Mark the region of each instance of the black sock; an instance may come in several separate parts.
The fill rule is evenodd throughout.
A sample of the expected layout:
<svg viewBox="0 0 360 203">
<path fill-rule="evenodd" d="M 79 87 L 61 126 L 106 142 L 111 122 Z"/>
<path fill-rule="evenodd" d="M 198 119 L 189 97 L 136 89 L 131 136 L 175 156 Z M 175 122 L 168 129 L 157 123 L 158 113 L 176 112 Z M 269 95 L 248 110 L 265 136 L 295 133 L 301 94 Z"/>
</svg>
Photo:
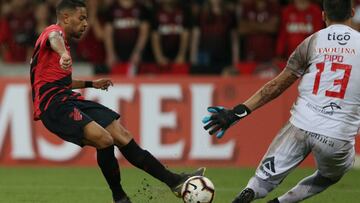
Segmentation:
<svg viewBox="0 0 360 203">
<path fill-rule="evenodd" d="M 133 165 L 143 170 L 164 183 L 171 187 L 175 186 L 180 180 L 180 176 L 177 174 L 173 173 L 165 168 L 160 162 L 147 151 L 139 147 L 136 142 L 132 139 L 127 145 L 123 146 L 120 150 L 125 158 Z"/>
<path fill-rule="evenodd" d="M 112 192 L 113 199 L 116 201 L 126 196 L 126 194 L 123 189 L 120 183 L 121 178 L 120 174 L 120 170 L 117 159 L 116 158 L 114 154 L 114 147 L 112 144 L 112 146 L 102 149 L 97 149 L 97 161 L 100 168 Z"/>
</svg>

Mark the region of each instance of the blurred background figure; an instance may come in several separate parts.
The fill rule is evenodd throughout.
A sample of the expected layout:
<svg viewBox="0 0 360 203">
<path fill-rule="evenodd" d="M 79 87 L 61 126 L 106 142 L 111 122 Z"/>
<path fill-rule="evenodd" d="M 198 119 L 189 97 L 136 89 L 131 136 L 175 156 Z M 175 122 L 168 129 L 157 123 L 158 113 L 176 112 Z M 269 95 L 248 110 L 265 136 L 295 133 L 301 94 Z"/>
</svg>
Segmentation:
<svg viewBox="0 0 360 203">
<path fill-rule="evenodd" d="M 195 24 L 192 32 L 191 49 L 191 62 L 193 66 L 191 71 L 195 74 L 220 74 L 228 67 L 235 66 L 239 60 L 239 46 L 236 27 L 237 27 L 236 17 L 235 13 L 225 9 L 227 8 L 222 0 L 209 0 L 204 2 L 199 14 L 194 20 Z"/>
<path fill-rule="evenodd" d="M 0 17 L 3 17 L 7 15 L 11 10 L 11 4 L 10 2 L 12 1 L 8 0 L 2 0 L 4 1 L 0 1 Z"/>
<path fill-rule="evenodd" d="M 360 0 L 354 0 L 355 15 L 354 16 L 352 20 L 353 20 L 353 25 L 352 25 L 354 29 L 357 29 L 355 30 L 360 31 Z"/>
<path fill-rule="evenodd" d="M 318 4 L 313 3 L 309 0 L 294 0 L 294 1 L 282 9 L 281 22 L 277 43 L 276 54 L 279 59 L 287 59 L 295 49 L 304 39 L 320 29 L 324 28 L 324 24 L 322 20 L 322 11 Z"/>
<path fill-rule="evenodd" d="M 158 4 L 156 7 L 152 20 L 152 27 L 151 44 L 155 60 L 161 73 L 174 72 L 177 67 L 182 66 L 184 72 L 188 72 L 187 60 L 189 40 L 189 31 L 191 28 L 191 12 L 189 6 L 180 4 L 177 0 L 159 0 Z"/>
<path fill-rule="evenodd" d="M 280 6 L 277 0 L 240 0 L 241 7 L 241 11 L 239 14 L 239 32 L 242 39 L 241 41 L 243 45 L 243 51 L 241 54 L 246 62 L 247 61 L 268 62 L 272 60 L 275 55 L 274 51 L 276 44 L 276 35 L 279 28 L 279 24 Z"/>
<path fill-rule="evenodd" d="M 61 1 L 59 0 L 44 0 L 46 1 L 42 1 L 48 6 L 49 14 L 50 14 L 49 18 L 50 24 L 55 24 L 57 21 L 56 12 L 56 8 L 57 4 Z"/>
<path fill-rule="evenodd" d="M 77 47 L 77 54 L 81 59 L 91 63 L 93 67 L 94 74 L 109 74 L 109 68 L 106 63 L 106 54 L 104 42 L 105 30 L 104 32 L 105 26 L 105 19 L 106 13 L 111 5 L 113 4 L 113 0 L 107 0 L 103 1 L 95 0 L 87 0 L 88 12 L 88 17 L 89 27 L 84 37 L 78 42 Z"/>
<path fill-rule="evenodd" d="M 282 69 L 284 61 L 301 40 L 323 27 L 320 8 L 321 0 L 191 0 L 185 1 L 171 0 L 86 0 L 88 7 L 89 30 L 80 41 L 70 41 L 73 56 L 75 60 L 80 61 L 79 65 L 92 74 L 114 74 L 131 75 L 148 73 L 152 74 L 169 73 L 188 73 L 190 68 L 191 74 L 248 74 L 273 75 Z M 40 30 L 50 24 L 56 23 L 56 6 L 59 0 L 1 0 L 0 5 L 0 62 L 25 64 L 30 55 L 29 50 Z M 354 20 L 354 28 L 360 30 L 360 6 L 356 6 L 356 14 Z M 360 0 L 355 0 L 355 4 L 359 5 Z"/>
<path fill-rule="evenodd" d="M 31 56 L 32 48 L 33 44 L 35 40 L 35 32 L 34 28 L 36 23 L 35 22 L 33 9 L 29 9 L 32 7 L 27 0 L 12 0 L 9 4 L 5 4 L 2 10 L 3 15 L 0 20 L 0 44 L 3 61 L 6 63 L 23 63 L 28 62 Z"/>
<path fill-rule="evenodd" d="M 44 3 L 38 3 L 35 7 L 35 18 L 36 22 L 35 33 L 36 39 L 46 27 L 51 24 L 51 20 L 50 11 L 48 4 Z"/>
<path fill-rule="evenodd" d="M 135 0 L 115 0 L 108 12 L 107 21 L 105 25 L 105 35 L 106 61 L 108 65 L 113 73 L 123 73 L 136 71 L 133 69 L 141 63 L 143 57 L 149 34 L 150 25 L 149 20 L 150 13 L 146 7 Z M 128 70 L 130 68 L 133 70 Z"/>
</svg>

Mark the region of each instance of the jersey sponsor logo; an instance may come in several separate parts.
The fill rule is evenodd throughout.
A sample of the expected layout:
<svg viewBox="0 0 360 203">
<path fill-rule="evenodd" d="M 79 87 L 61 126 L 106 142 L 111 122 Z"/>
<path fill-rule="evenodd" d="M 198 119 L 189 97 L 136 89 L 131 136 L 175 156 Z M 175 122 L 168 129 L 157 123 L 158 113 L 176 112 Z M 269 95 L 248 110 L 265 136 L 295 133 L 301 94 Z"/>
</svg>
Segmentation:
<svg viewBox="0 0 360 203">
<path fill-rule="evenodd" d="M 330 102 L 330 104 L 323 107 L 323 109 L 330 109 L 330 107 L 333 112 L 335 109 L 342 109 L 340 106 L 333 102 Z"/>
<path fill-rule="evenodd" d="M 81 112 L 76 108 L 74 108 L 73 112 L 70 113 L 69 116 L 71 118 L 75 121 L 81 121 L 83 118 Z"/>
<path fill-rule="evenodd" d="M 326 145 L 331 146 L 329 147 L 334 147 L 335 143 L 332 139 L 326 136 L 319 134 L 311 132 L 306 131 L 306 134 L 317 140 L 319 142 Z"/>
<path fill-rule="evenodd" d="M 335 47 L 333 48 L 317 48 L 317 52 L 320 54 L 343 54 L 356 55 L 356 50 L 352 48 Z"/>
<path fill-rule="evenodd" d="M 160 25 L 158 29 L 159 33 L 163 35 L 177 34 L 181 34 L 184 30 L 183 26 L 174 24 L 170 24 L 166 25 Z"/>
<path fill-rule="evenodd" d="M 287 29 L 288 33 L 313 33 L 314 29 L 312 24 L 310 23 L 290 23 L 287 25 Z"/>
<path fill-rule="evenodd" d="M 140 22 L 138 19 L 134 18 L 122 18 L 120 19 L 116 19 L 113 24 L 115 28 L 119 29 L 123 29 L 136 28 L 139 26 Z"/>
<path fill-rule="evenodd" d="M 328 33 L 328 40 L 331 41 L 337 41 L 339 45 L 343 45 L 342 46 L 346 45 L 351 38 L 351 36 L 349 32 L 345 32 L 344 34 L 338 34 L 334 32 L 335 33 Z"/>
<path fill-rule="evenodd" d="M 333 102 L 330 102 L 330 104 L 323 107 L 318 106 L 310 103 L 307 103 L 306 106 L 312 110 L 319 113 L 332 116 L 336 110 L 341 110 L 342 108 L 340 106 Z"/>
</svg>

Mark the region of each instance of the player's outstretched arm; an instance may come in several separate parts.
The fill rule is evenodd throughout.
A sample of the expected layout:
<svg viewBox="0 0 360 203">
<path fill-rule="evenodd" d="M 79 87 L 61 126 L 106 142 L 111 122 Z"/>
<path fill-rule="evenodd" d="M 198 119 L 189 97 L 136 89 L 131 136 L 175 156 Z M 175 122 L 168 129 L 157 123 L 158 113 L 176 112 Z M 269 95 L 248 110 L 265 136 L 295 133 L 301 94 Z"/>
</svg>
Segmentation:
<svg viewBox="0 0 360 203">
<path fill-rule="evenodd" d="M 208 111 L 212 114 L 209 116 L 204 117 L 203 122 L 205 124 L 204 129 L 209 130 L 209 134 L 216 134 L 217 138 L 221 138 L 229 127 L 234 124 L 241 119 L 249 115 L 253 111 L 271 101 L 280 95 L 299 78 L 290 70 L 286 69 L 275 78 L 266 84 L 260 89 L 252 96 L 242 104 L 236 106 L 232 109 L 227 109 L 223 107 L 208 107 Z"/>
<path fill-rule="evenodd" d="M 103 78 L 105 79 L 100 79 L 92 81 L 73 80 L 72 81 L 72 89 L 90 88 L 94 88 L 98 89 L 105 90 L 107 91 L 110 86 L 113 86 L 113 82 L 109 79 Z"/>
<path fill-rule="evenodd" d="M 271 101 L 280 95 L 295 82 L 298 78 L 291 70 L 285 69 L 278 76 L 266 84 L 260 89 L 251 97 L 243 103 L 246 106 L 252 111 L 253 111 Z"/>
<path fill-rule="evenodd" d="M 60 58 L 60 59 L 59 63 L 61 68 L 65 69 L 69 68 L 72 64 L 72 60 L 66 49 L 64 40 L 61 34 L 57 31 L 54 31 L 50 33 L 48 38 L 50 45 L 50 46 L 55 52 L 59 54 Z"/>
</svg>

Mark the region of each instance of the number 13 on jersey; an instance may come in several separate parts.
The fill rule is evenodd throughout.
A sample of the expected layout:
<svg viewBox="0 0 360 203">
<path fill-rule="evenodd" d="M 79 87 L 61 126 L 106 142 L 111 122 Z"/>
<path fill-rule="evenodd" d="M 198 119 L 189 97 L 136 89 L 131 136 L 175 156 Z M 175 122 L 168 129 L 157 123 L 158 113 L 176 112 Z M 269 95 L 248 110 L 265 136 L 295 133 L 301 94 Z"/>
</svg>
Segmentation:
<svg viewBox="0 0 360 203">
<path fill-rule="evenodd" d="M 326 90 L 325 92 L 325 96 L 343 99 L 344 98 L 348 83 L 352 67 L 351 65 L 336 63 L 332 63 L 331 66 L 331 70 L 332 72 L 343 71 L 344 73 L 343 77 L 338 79 L 333 80 L 333 85 L 336 86 L 340 86 L 340 90 L 338 91 L 334 91 Z M 321 77 L 323 72 L 324 72 L 325 67 L 325 63 L 324 62 L 316 64 L 316 67 L 318 71 L 315 77 L 313 92 L 313 94 L 317 95 L 321 81 Z"/>
</svg>

